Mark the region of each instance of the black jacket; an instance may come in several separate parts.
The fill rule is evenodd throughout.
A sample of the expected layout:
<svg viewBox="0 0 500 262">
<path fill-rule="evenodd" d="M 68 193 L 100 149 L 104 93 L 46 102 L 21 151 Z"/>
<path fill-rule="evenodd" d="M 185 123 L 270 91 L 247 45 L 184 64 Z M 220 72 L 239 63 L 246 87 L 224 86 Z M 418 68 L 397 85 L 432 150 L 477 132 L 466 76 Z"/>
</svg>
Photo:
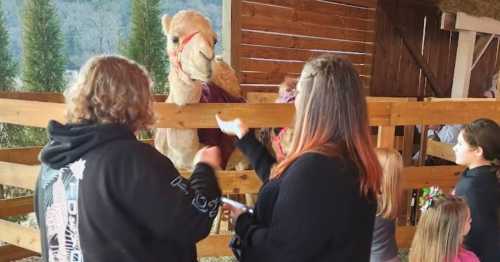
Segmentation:
<svg viewBox="0 0 500 262">
<path fill-rule="evenodd" d="M 471 229 L 464 242 L 465 246 L 476 254 L 479 258 L 481 262 L 496 262 L 500 261 L 500 236 L 498 220 L 498 209 L 500 206 L 500 196 L 499 183 L 496 174 L 496 168 L 491 166 L 483 166 L 465 170 L 455 188 L 455 194 L 464 198 L 470 209 L 472 221 Z"/>
<path fill-rule="evenodd" d="M 255 138 L 251 133 L 238 141 L 237 145 L 250 160 L 257 173 L 264 183 L 255 208 L 255 216 L 245 212 L 236 221 L 236 232 L 241 238 L 243 249 L 242 261 L 252 261 L 265 262 L 269 261 L 291 262 L 353 261 L 360 262 L 369 261 L 374 221 L 376 210 L 376 201 L 367 199 L 361 196 L 360 191 L 359 172 L 351 160 L 340 158 L 332 158 L 316 153 L 306 153 L 295 161 L 280 178 L 269 180 L 270 168 L 276 161 Z"/>
<path fill-rule="evenodd" d="M 36 211 L 41 233 L 42 253 L 45 262 L 52 256 L 62 261 L 196 261 L 196 250 L 195 243 L 208 235 L 219 204 L 220 190 L 211 167 L 204 164 L 198 164 L 190 180 L 182 178 L 169 159 L 162 155 L 151 146 L 137 141 L 133 133 L 124 126 L 112 124 L 94 125 L 90 124 L 72 125 L 62 125 L 56 122 L 50 122 L 48 127 L 50 142 L 41 152 L 42 169 L 36 187 Z"/>
</svg>

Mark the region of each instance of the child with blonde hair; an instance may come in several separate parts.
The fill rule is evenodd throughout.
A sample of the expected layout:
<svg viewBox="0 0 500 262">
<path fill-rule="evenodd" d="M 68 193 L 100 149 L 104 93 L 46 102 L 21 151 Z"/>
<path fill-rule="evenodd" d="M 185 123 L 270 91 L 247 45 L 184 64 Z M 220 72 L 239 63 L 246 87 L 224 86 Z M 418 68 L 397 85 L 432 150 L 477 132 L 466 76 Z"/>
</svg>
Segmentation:
<svg viewBox="0 0 500 262">
<path fill-rule="evenodd" d="M 463 245 L 464 238 L 470 230 L 471 218 L 469 209 L 465 201 L 461 198 L 450 195 L 444 195 L 436 188 L 431 188 L 431 191 L 426 200 L 422 208 L 422 214 L 410 249 L 409 258 L 409 262 L 478 262 L 480 261 L 474 253 L 464 248 Z"/>
<path fill-rule="evenodd" d="M 395 238 L 395 220 L 397 216 L 400 205 L 400 176 L 403 165 L 402 157 L 398 150 L 377 148 L 375 152 L 382 168 L 383 174 L 381 181 L 381 191 L 378 197 L 378 208 L 375 220 L 370 260 L 372 262 L 399 262 L 398 250 Z"/>
</svg>

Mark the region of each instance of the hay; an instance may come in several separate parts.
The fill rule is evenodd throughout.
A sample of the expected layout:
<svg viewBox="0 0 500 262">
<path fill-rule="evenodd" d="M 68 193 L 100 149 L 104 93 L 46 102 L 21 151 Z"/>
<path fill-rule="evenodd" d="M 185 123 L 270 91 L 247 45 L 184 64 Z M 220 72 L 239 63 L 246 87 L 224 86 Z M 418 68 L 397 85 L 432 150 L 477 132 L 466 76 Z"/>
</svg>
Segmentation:
<svg viewBox="0 0 500 262">
<path fill-rule="evenodd" d="M 494 18 L 500 20 L 500 0 L 435 0 L 440 9 L 446 12 L 450 12 L 455 13 L 461 11 L 472 15 L 481 17 L 482 16 Z"/>
</svg>

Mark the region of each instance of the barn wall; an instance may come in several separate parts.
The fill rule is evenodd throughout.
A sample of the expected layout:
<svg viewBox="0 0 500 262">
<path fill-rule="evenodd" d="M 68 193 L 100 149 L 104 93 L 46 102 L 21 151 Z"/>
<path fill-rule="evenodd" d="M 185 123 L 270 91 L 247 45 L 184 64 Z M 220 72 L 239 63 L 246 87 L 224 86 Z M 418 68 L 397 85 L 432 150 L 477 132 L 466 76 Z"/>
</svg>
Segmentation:
<svg viewBox="0 0 500 262">
<path fill-rule="evenodd" d="M 285 76 L 298 76 L 304 64 L 308 59 L 321 53 L 330 52 L 344 55 L 350 59 L 361 76 L 366 87 L 370 86 L 371 81 L 375 34 L 376 0 L 348 0 L 328 1 L 306 0 L 255 0 L 251 1 L 239 1 L 239 15 L 240 35 L 234 38 L 240 40 L 235 51 L 239 58 L 238 67 L 243 91 L 275 91 L 278 84 L 282 82 Z"/>
<path fill-rule="evenodd" d="M 423 56 L 436 77 L 439 89 L 446 97 L 450 97 L 452 84 L 458 37 L 458 33 L 440 30 L 440 10 L 436 7 L 429 4 L 423 4 L 410 0 L 379 0 L 376 15 L 376 37 L 373 80 L 370 94 L 374 96 L 417 96 L 419 88 L 423 88 L 425 97 L 433 95 L 427 82 L 421 75 L 420 71 L 407 49 L 403 44 L 401 37 L 395 32 L 394 23 L 403 28 L 408 39 L 417 50 L 421 51 L 423 41 Z M 500 43 L 497 37 L 490 45 L 478 64 L 472 71 L 469 97 L 479 97 L 482 88 L 490 83 L 493 75 L 499 68 L 499 50 Z M 425 39 L 423 35 L 425 19 L 426 17 Z"/>
</svg>

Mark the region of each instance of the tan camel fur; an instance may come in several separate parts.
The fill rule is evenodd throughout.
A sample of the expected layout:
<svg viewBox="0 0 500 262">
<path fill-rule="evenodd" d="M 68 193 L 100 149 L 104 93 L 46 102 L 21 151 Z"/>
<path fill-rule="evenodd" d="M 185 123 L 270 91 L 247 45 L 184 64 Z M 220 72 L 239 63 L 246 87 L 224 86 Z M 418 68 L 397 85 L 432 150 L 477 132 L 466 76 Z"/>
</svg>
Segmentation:
<svg viewBox="0 0 500 262">
<path fill-rule="evenodd" d="M 209 20 L 198 12 L 191 10 L 185 10 L 179 12 L 172 17 L 168 16 L 162 16 L 162 26 L 167 39 L 167 50 L 170 61 L 170 69 L 168 78 L 170 87 L 170 91 L 166 102 L 181 106 L 194 103 L 199 103 L 202 92 L 201 86 L 203 82 L 212 81 L 234 96 L 240 96 L 240 89 L 238 80 L 233 70 L 220 59 L 215 58 L 214 47 L 217 40 Z M 179 169 L 192 169 L 192 164 L 196 154 L 201 147 L 198 136 L 197 129 L 158 128 L 155 137 L 155 146 L 159 151 L 168 156 Z"/>
</svg>

